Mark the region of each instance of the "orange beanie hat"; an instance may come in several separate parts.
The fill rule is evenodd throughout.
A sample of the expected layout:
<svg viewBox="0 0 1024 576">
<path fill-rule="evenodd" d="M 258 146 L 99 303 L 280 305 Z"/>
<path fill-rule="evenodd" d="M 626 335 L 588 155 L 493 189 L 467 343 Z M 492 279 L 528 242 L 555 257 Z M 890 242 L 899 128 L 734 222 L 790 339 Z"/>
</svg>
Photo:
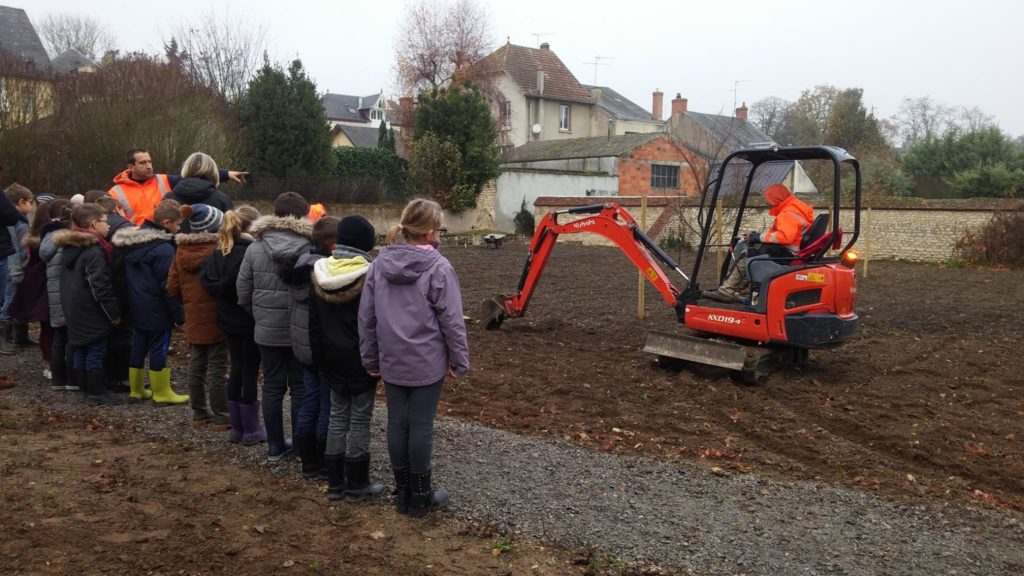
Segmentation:
<svg viewBox="0 0 1024 576">
<path fill-rule="evenodd" d="M 792 195 L 790 191 L 784 184 L 772 184 L 763 190 L 764 197 L 771 206 L 776 206 Z"/>
<path fill-rule="evenodd" d="M 327 212 L 323 204 L 317 203 L 310 206 L 307 218 L 310 222 L 315 222 L 325 216 Z"/>
</svg>

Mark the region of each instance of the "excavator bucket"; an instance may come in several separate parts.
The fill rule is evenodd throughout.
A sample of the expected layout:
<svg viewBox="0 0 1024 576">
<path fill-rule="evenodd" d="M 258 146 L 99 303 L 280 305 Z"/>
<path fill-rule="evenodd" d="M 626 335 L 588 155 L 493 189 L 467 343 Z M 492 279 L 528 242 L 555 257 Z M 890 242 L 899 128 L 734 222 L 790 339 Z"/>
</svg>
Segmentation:
<svg viewBox="0 0 1024 576">
<path fill-rule="evenodd" d="M 504 296 L 499 295 L 492 298 L 487 299 L 482 302 L 480 310 L 480 318 L 487 330 L 494 330 L 499 328 L 506 317 L 505 298 Z"/>
</svg>

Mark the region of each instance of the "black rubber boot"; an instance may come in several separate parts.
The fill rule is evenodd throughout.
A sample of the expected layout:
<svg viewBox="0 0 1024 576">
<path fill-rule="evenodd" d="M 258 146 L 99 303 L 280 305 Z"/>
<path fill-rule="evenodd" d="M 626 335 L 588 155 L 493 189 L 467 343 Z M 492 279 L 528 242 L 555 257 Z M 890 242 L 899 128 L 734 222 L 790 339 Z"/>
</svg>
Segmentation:
<svg viewBox="0 0 1024 576">
<path fill-rule="evenodd" d="M 384 484 L 376 482 L 369 482 L 370 454 L 361 457 L 353 459 L 346 459 L 345 467 L 346 473 L 346 483 L 345 500 L 351 503 L 362 502 L 368 499 L 380 496 L 384 491 Z"/>
<path fill-rule="evenodd" d="M 346 462 L 343 455 L 325 455 L 325 462 L 328 475 L 328 500 L 335 501 L 344 499 L 346 486 Z"/>
<path fill-rule="evenodd" d="M 326 438 L 318 438 L 316 442 L 317 450 L 317 465 L 316 476 L 318 480 L 325 481 L 329 480 L 326 462 L 326 451 L 327 439 Z"/>
<path fill-rule="evenodd" d="M 409 514 L 410 490 L 410 477 L 409 468 L 403 469 L 393 469 L 396 488 L 393 494 L 395 497 L 395 503 L 396 511 L 401 514 Z"/>
<path fill-rule="evenodd" d="M 29 328 L 28 324 L 18 322 L 13 323 L 13 343 L 15 346 L 24 347 L 35 346 L 39 343 L 30 338 L 29 333 Z"/>
<path fill-rule="evenodd" d="M 319 464 L 317 456 L 317 443 L 314 436 L 294 436 L 294 444 L 301 460 L 302 477 L 309 479 L 316 477 Z"/>
<path fill-rule="evenodd" d="M 442 489 L 433 490 L 431 484 L 431 471 L 422 474 L 410 473 L 410 497 L 408 515 L 414 517 L 424 517 L 429 512 L 444 506 L 448 500 L 448 493 Z"/>
<path fill-rule="evenodd" d="M 122 400 L 113 394 L 107 387 L 107 376 L 105 370 L 87 372 L 86 377 L 87 386 L 86 389 L 86 400 L 87 404 L 91 405 L 114 406 L 122 404 Z"/>
<path fill-rule="evenodd" d="M 79 391 L 83 397 L 86 395 L 88 390 L 87 385 L 87 372 L 83 369 L 74 368 L 71 372 L 71 378 L 68 386 L 68 390 L 75 391 Z"/>
</svg>

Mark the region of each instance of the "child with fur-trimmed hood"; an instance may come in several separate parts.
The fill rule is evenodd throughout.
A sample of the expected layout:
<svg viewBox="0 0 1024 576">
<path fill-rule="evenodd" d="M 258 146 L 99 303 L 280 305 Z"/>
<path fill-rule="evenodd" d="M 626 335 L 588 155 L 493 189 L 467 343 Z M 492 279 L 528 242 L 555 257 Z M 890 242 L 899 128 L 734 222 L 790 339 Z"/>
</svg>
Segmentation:
<svg viewBox="0 0 1024 576">
<path fill-rule="evenodd" d="M 130 398 L 137 400 L 151 399 L 158 405 L 182 404 L 188 401 L 188 396 L 175 394 L 170 385 L 171 374 L 167 359 L 173 327 L 185 322 L 183 307 L 169 295 L 166 289 L 167 277 L 176 252 L 174 237 L 181 223 L 179 203 L 173 200 L 164 200 L 155 207 L 153 220 L 145 220 L 139 228 L 126 227 L 116 233 L 113 238 L 122 272 L 122 277 L 132 328 L 131 348 L 129 354 L 129 376 Z M 145 390 L 147 360 L 151 390 Z"/>
<path fill-rule="evenodd" d="M 331 257 L 316 261 L 313 268 L 310 314 L 310 335 L 314 356 L 314 365 L 319 367 L 320 383 L 330 389 L 331 407 L 325 459 L 328 473 L 328 499 L 335 500 L 342 498 L 354 502 L 381 495 L 384 485 L 369 480 L 370 457 L 369 448 L 370 426 L 378 380 L 368 374 L 362 364 L 359 350 L 358 311 L 367 272 L 373 259 L 369 253 L 375 246 L 375 229 L 363 216 L 349 215 L 338 222 L 335 247 Z"/>
<path fill-rule="evenodd" d="M 192 426 L 197 428 L 209 425 L 215 431 L 229 431 L 230 427 L 226 382 L 228 348 L 225 335 L 217 324 L 217 302 L 204 288 L 200 279 L 201 267 L 206 258 L 212 254 L 218 245 L 218 233 L 224 215 L 217 207 L 202 204 L 180 206 L 183 223 L 182 229 L 189 232 L 176 234 L 177 251 L 167 277 L 167 290 L 170 296 L 183 304 L 185 313 L 185 336 L 190 346 L 189 380 L 189 395 L 193 412 Z"/>
<path fill-rule="evenodd" d="M 306 218 L 309 208 L 308 202 L 299 194 L 286 191 L 274 201 L 274 216 L 263 216 L 253 223 L 250 232 L 256 239 L 245 252 L 236 283 L 238 304 L 251 313 L 255 322 L 254 339 L 259 346 L 264 368 L 264 377 L 262 393 L 264 423 L 267 435 L 268 460 L 276 462 L 292 451 L 291 443 L 285 440 L 282 408 L 284 395 L 290 389 L 293 430 L 296 423 L 297 410 L 304 397 L 301 365 L 294 359 L 291 343 L 291 295 L 288 285 L 278 276 L 278 268 L 282 262 L 296 259 L 300 254 L 308 253 L 311 245 L 312 225 Z"/>
</svg>

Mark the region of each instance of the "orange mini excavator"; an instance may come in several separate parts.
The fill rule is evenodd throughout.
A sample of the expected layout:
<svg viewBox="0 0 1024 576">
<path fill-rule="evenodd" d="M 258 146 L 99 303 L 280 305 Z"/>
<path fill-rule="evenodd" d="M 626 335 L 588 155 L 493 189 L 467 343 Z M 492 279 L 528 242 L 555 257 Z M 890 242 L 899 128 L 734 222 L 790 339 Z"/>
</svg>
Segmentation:
<svg viewBox="0 0 1024 576">
<path fill-rule="evenodd" d="M 679 333 L 649 332 L 645 349 L 664 363 L 692 362 L 727 368 L 747 383 L 760 383 L 777 368 L 806 363 L 809 350 L 839 346 L 856 332 L 859 320 L 854 310 L 856 283 L 854 267 L 858 257 L 851 249 L 858 237 L 860 225 L 861 177 L 859 161 L 840 148 L 825 146 L 738 150 L 726 157 L 703 193 L 700 209 L 701 237 L 690 276 L 644 233 L 630 214 L 613 202 L 552 211 L 545 215 L 536 228 L 517 290 L 511 296 L 501 295 L 483 302 L 480 315 L 488 329 L 497 329 L 505 319 L 523 316 L 560 234 L 594 233 L 603 236 L 618 246 L 658 291 L 687 329 Z M 826 160 L 834 169 L 832 211 L 818 215 L 802 239 L 800 251 L 791 257 L 753 256 L 746 262 L 751 284 L 751 298 L 740 304 L 725 304 L 703 298 L 697 280 L 707 249 L 725 246 L 711 243 L 713 217 L 726 176 L 742 185 L 727 260 L 718 274 L 721 283 L 735 262 L 731 252 L 739 240 L 744 212 L 757 171 L 772 164 Z M 840 222 L 841 172 L 844 165 L 853 176 L 854 228 L 845 244 Z M 682 291 L 672 284 L 665 271 L 678 273 L 687 285 Z M 577 216 L 573 221 L 558 223 L 560 215 Z"/>
</svg>

